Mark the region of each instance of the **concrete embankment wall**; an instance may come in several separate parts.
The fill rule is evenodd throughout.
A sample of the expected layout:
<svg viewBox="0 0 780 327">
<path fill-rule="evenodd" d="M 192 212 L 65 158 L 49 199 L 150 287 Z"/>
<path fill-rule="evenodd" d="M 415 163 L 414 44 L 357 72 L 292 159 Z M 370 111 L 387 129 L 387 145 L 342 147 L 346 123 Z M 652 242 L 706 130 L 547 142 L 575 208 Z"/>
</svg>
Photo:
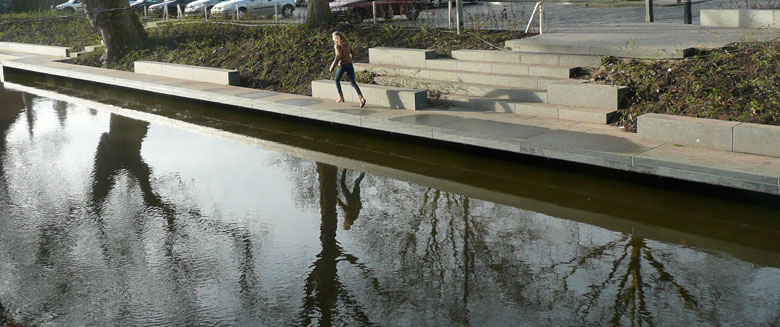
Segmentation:
<svg viewBox="0 0 780 327">
<path fill-rule="evenodd" d="M 745 123 L 659 114 L 646 114 L 638 117 L 638 136 L 644 140 L 694 147 L 700 147 L 717 150 L 780 157 L 780 126 Z"/>
<path fill-rule="evenodd" d="M 67 64 L 53 61 L 53 57 L 29 56 L 4 62 L 7 68 L 105 84 L 173 96 L 257 110 L 268 113 L 327 123 L 344 127 L 378 132 L 446 144 L 538 157 L 567 162 L 690 181 L 780 196 L 780 158 L 752 156 L 719 151 L 713 156 L 693 148 L 681 149 L 670 144 L 651 142 L 637 142 L 635 135 L 614 136 L 596 132 L 592 133 L 544 128 L 525 137 L 507 137 L 453 128 L 432 122 L 445 114 L 419 114 L 405 110 L 388 110 L 372 115 L 347 113 L 358 109 L 304 96 L 162 77 Z M 454 116 L 443 118 L 488 123 L 492 126 L 507 125 L 526 131 L 540 128 L 531 125 L 515 124 Z M 723 159 L 724 154 L 730 154 L 731 158 Z"/>
</svg>

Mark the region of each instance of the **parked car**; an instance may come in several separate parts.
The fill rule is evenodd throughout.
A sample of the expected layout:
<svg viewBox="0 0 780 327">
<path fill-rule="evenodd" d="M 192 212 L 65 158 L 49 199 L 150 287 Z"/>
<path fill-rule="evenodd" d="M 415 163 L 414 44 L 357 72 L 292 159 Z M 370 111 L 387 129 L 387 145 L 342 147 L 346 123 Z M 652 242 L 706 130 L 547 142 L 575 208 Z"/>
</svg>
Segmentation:
<svg viewBox="0 0 780 327">
<path fill-rule="evenodd" d="M 182 11 L 185 9 L 186 5 L 196 0 L 169 0 L 167 1 L 152 5 L 148 7 L 147 14 L 151 16 L 163 16 L 166 6 L 167 8 L 169 16 L 173 16 L 177 15 L 177 5 L 181 7 Z"/>
<path fill-rule="evenodd" d="M 274 13 L 276 3 L 280 14 L 281 13 L 284 17 L 291 17 L 295 9 L 295 0 L 229 0 L 217 4 L 212 9 L 210 13 L 213 15 L 232 16 L 236 16 L 236 8 L 239 12 L 239 16 L 249 13 L 254 14 L 269 15 Z"/>
<path fill-rule="evenodd" d="M 149 6 L 163 2 L 163 0 L 135 0 L 130 3 L 130 7 L 133 8 L 142 8 L 145 6 Z"/>
<path fill-rule="evenodd" d="M 0 14 L 8 13 L 12 11 L 13 9 L 13 2 L 10 1 L 12 0 L 0 0 Z"/>
<path fill-rule="evenodd" d="M 377 10 L 377 16 L 387 19 L 397 15 L 404 15 L 410 20 L 414 20 L 418 18 L 421 10 L 428 7 L 427 0 L 339 0 L 330 3 L 331 12 L 338 19 L 346 20 L 352 23 L 359 23 L 373 15 L 373 7 L 372 2 L 374 2 Z"/>
<path fill-rule="evenodd" d="M 84 12 L 84 8 L 82 2 L 82 0 L 70 0 L 66 2 L 61 4 L 60 4 L 55 7 L 55 10 L 62 11 L 71 14 L 77 12 Z"/>
<path fill-rule="evenodd" d="M 198 14 L 203 15 L 205 10 L 211 11 L 212 7 L 217 4 L 227 0 L 198 0 L 187 4 L 184 10 L 185 14 Z"/>
</svg>

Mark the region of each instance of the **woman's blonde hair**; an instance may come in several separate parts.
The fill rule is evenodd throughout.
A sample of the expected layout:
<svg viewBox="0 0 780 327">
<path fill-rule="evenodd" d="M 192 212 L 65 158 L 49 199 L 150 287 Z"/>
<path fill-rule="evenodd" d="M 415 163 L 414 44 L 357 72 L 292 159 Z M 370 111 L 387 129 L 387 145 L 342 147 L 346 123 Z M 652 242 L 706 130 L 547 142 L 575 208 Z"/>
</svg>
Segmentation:
<svg viewBox="0 0 780 327">
<path fill-rule="evenodd" d="M 345 37 L 342 33 L 338 31 L 335 31 L 331 34 L 335 37 L 335 41 L 336 45 L 346 46 L 350 45 L 349 44 Z"/>
</svg>

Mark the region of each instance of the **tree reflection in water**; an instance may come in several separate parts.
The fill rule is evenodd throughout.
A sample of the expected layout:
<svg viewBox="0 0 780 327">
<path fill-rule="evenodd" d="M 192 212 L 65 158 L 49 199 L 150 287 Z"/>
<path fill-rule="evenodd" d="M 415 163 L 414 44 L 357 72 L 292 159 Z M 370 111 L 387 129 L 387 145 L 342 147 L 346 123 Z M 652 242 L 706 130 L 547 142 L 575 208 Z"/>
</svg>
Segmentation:
<svg viewBox="0 0 780 327">
<path fill-rule="evenodd" d="M 334 166 L 317 162 L 316 166 L 318 175 L 320 211 L 322 221 L 320 231 L 321 252 L 319 253 L 305 282 L 305 295 L 300 319 L 301 325 L 310 326 L 316 321 L 319 326 L 345 325 L 356 326 L 368 326 L 373 325 L 362 306 L 349 291 L 339 278 L 337 265 L 340 261 L 345 261 L 357 267 L 370 280 L 375 289 L 381 293 L 385 293 L 381 288 L 377 279 L 373 277 L 372 271 L 360 262 L 358 258 L 344 251 L 336 239 L 338 226 L 337 203 L 343 206 L 345 214 L 344 228 L 347 229 L 358 216 L 361 205 L 359 185 L 365 175 L 363 173 L 356 179 L 352 192 L 348 192 L 345 180 L 347 171 L 343 169 L 340 183 L 345 193 L 346 204 L 338 198 L 338 169 Z"/>
<path fill-rule="evenodd" d="M 601 316 L 604 322 L 608 321 L 610 326 L 622 326 L 626 325 L 637 326 L 654 326 L 653 313 L 648 308 L 648 286 L 657 289 L 663 289 L 663 284 L 668 284 L 676 295 L 682 300 L 684 308 L 698 312 L 698 303 L 696 299 L 688 289 L 676 281 L 674 276 L 668 272 L 664 264 L 655 258 L 652 254 L 652 250 L 643 238 L 635 235 L 627 235 L 619 239 L 591 249 L 584 255 L 555 265 L 563 265 L 572 268 L 562 279 L 563 291 L 569 292 L 569 278 L 576 274 L 580 269 L 587 269 L 588 265 L 601 260 L 612 260 L 608 275 L 598 284 L 589 285 L 589 291 L 583 294 L 584 300 L 580 302 L 578 309 L 580 318 L 583 323 L 593 314 Z M 610 288 L 614 289 L 614 298 L 611 302 L 612 307 L 602 313 L 592 312 L 597 307 L 610 302 L 603 294 Z M 643 274 L 643 268 L 653 267 L 648 271 L 654 271 L 655 275 Z M 612 311 L 608 318 L 603 315 Z M 658 280 L 653 282 L 652 277 Z"/>
<path fill-rule="evenodd" d="M 172 276 L 171 280 L 176 288 L 175 292 L 184 307 L 190 308 L 189 312 L 195 311 L 197 306 L 188 295 L 190 286 L 187 281 L 192 279 L 192 267 L 175 250 L 177 242 L 181 243 L 188 235 L 177 230 L 189 226 L 194 226 L 206 232 L 226 235 L 232 239 L 236 248 L 240 254 L 240 260 L 238 265 L 240 293 L 247 308 L 255 306 L 259 300 L 259 294 L 255 289 L 258 279 L 254 272 L 254 263 L 253 246 L 250 233 L 245 227 L 226 224 L 217 219 L 208 219 L 202 216 L 197 208 L 176 208 L 174 204 L 164 200 L 154 191 L 151 182 L 151 169 L 141 156 L 142 145 L 149 128 L 149 123 L 113 114 L 111 114 L 109 131 L 101 136 L 95 156 L 90 206 L 96 221 L 103 252 L 106 259 L 110 260 L 111 236 L 106 233 L 104 217 L 108 204 L 106 200 L 113 189 L 120 174 L 127 173 L 139 186 L 147 215 L 151 217 L 160 216 L 165 219 L 166 229 L 164 245 L 165 256 L 169 261 Z M 138 226 L 138 234 L 143 235 L 142 226 Z M 186 220 L 177 223 L 177 218 Z M 146 223 L 142 218 L 140 225 Z"/>
<path fill-rule="evenodd" d="M 6 152 L 7 141 L 6 140 L 7 132 L 18 119 L 23 109 L 27 112 L 27 106 L 22 93 L 5 91 L 0 88 L 0 103 L 4 104 L 0 110 L 0 180 L 2 188 L 6 186 L 3 167 L 5 161 L 3 157 Z"/>
</svg>

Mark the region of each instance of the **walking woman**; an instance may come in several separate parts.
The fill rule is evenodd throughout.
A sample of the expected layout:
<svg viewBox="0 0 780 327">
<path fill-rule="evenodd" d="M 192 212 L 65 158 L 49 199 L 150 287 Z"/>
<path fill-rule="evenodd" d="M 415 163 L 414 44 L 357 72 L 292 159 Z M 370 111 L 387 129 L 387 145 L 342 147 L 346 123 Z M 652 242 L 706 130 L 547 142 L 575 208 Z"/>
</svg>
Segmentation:
<svg viewBox="0 0 780 327">
<path fill-rule="evenodd" d="M 335 82 L 337 87 L 338 95 L 337 102 L 344 102 L 343 93 L 341 88 L 340 81 L 345 71 L 351 84 L 358 94 L 361 109 L 365 106 L 366 102 L 358 85 L 355 80 L 355 71 L 352 63 L 354 52 L 345 37 L 341 32 L 336 31 L 331 34 L 334 41 L 335 59 L 331 65 L 329 71 L 333 72 L 334 68 L 338 65 L 338 69 L 335 76 Z"/>
</svg>

